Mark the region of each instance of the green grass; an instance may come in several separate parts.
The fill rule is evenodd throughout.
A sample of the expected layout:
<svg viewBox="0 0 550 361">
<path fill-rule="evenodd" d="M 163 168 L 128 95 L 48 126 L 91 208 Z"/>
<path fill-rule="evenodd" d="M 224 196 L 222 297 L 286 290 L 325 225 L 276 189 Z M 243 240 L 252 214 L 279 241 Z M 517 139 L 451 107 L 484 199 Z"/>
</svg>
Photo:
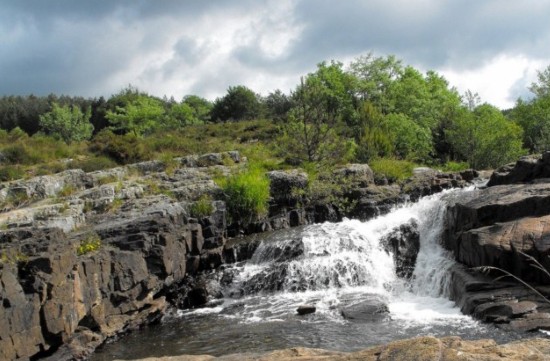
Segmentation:
<svg viewBox="0 0 550 361">
<path fill-rule="evenodd" d="M 199 199 L 191 204 L 190 209 L 190 213 L 191 217 L 199 219 L 209 216 L 213 212 L 214 208 L 212 204 L 212 198 L 208 195 L 202 195 Z"/>
<path fill-rule="evenodd" d="M 414 168 L 419 166 L 414 163 L 409 161 L 386 158 L 379 158 L 371 161 L 369 165 L 377 177 L 382 176 L 386 177 L 390 182 L 400 181 L 412 176 Z"/>
<path fill-rule="evenodd" d="M 467 162 L 458 162 L 450 161 L 446 163 L 441 168 L 442 171 L 447 172 L 458 172 L 471 168 Z"/>
<path fill-rule="evenodd" d="M 216 179 L 221 188 L 225 196 L 230 217 L 234 221 L 242 220 L 245 224 L 259 219 L 267 213 L 270 194 L 270 183 L 263 170 L 260 168 L 252 166 L 245 170 L 237 173 L 226 178 Z"/>
</svg>

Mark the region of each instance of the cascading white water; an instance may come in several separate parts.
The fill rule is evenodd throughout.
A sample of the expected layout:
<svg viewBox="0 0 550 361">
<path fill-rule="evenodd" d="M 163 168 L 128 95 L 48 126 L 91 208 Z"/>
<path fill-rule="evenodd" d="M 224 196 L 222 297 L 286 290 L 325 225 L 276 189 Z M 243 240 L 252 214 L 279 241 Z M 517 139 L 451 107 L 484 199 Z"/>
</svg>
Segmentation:
<svg viewBox="0 0 550 361">
<path fill-rule="evenodd" d="M 343 294 L 352 293 L 358 295 L 359 300 L 361 294 L 377 295 L 388 301 L 392 311 L 392 304 L 398 304 L 407 298 L 421 297 L 442 300 L 448 308 L 449 302 L 442 298 L 448 288 L 448 269 L 455 263 L 450 256 L 439 244 L 446 204 L 446 200 L 469 190 L 454 190 L 423 198 L 419 202 L 401 205 L 388 214 L 366 222 L 354 220 L 345 220 L 339 223 L 326 223 L 307 227 L 302 233 L 303 255 L 289 261 L 285 266 L 284 272 L 276 271 L 284 278 L 280 292 L 270 296 L 270 302 L 277 298 L 307 302 L 309 297 L 318 304 L 329 303 L 326 309 L 333 308 Z M 418 224 L 420 236 L 420 249 L 412 279 L 409 283 L 397 277 L 392 255 L 386 251 L 381 243 L 382 238 L 396 228 L 412 221 Z M 293 246 L 294 240 L 283 239 L 275 242 L 261 244 L 250 263 L 245 265 L 235 281 L 237 285 L 249 282 L 258 282 L 258 274 L 272 272 L 274 263 L 274 250 Z M 393 311 L 399 313 L 399 307 L 393 307 Z"/>
</svg>

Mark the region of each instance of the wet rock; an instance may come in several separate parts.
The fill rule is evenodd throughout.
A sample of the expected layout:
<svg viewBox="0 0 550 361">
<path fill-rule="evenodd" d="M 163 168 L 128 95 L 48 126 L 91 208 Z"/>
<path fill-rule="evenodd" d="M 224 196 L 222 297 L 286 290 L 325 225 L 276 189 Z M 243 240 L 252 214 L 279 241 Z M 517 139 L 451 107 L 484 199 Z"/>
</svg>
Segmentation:
<svg viewBox="0 0 550 361">
<path fill-rule="evenodd" d="M 299 315 L 304 315 L 314 313 L 316 312 L 316 307 L 312 305 L 300 305 L 296 310 L 296 311 L 298 314 Z"/>
<path fill-rule="evenodd" d="M 518 318 L 525 315 L 525 314 L 532 313 L 536 310 L 538 306 L 536 303 L 529 301 L 518 302 L 516 299 L 512 301 L 496 302 L 485 303 L 479 306 L 474 309 L 474 316 L 484 321 L 493 322 L 509 322 L 513 318 Z"/>
<path fill-rule="evenodd" d="M 413 218 L 410 221 L 400 226 L 393 230 L 387 235 L 381 239 L 381 243 L 388 252 L 392 253 L 396 270 L 396 274 L 400 277 L 408 279 L 411 277 L 415 267 L 417 257 L 420 247 L 420 237 L 417 223 Z"/>
<path fill-rule="evenodd" d="M 356 322 L 370 322 L 379 321 L 385 319 L 389 315 L 389 310 L 386 304 L 376 297 L 368 297 L 367 299 L 358 303 L 346 306 L 341 309 L 341 313 L 344 318 Z"/>
</svg>

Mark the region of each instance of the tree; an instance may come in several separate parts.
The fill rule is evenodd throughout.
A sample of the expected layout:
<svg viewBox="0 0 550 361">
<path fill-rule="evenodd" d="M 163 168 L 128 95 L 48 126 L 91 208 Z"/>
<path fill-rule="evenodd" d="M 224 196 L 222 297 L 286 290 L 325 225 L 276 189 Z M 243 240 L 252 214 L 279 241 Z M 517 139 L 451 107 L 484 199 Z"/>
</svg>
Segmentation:
<svg viewBox="0 0 550 361">
<path fill-rule="evenodd" d="M 391 139 L 395 149 L 394 152 L 397 157 L 409 160 L 423 162 L 427 161 L 430 155 L 433 151 L 432 137 L 429 129 L 421 127 L 405 115 L 393 113 L 385 116 L 383 121 L 388 131 L 389 138 Z"/>
<path fill-rule="evenodd" d="M 538 81 L 531 84 L 529 89 L 536 97 L 540 98 L 550 96 L 550 64 L 547 68 L 542 71 L 538 71 L 537 74 Z"/>
<path fill-rule="evenodd" d="M 262 106 L 259 95 L 258 95 L 245 86 L 240 85 L 233 87 L 229 87 L 225 96 L 221 98 L 217 98 L 213 106 L 211 113 L 211 120 L 215 122 L 232 120 L 234 121 L 249 120 L 261 117 L 263 112 Z"/>
<path fill-rule="evenodd" d="M 62 140 L 69 144 L 74 141 L 88 140 L 91 136 L 93 131 L 93 126 L 90 122 L 91 114 L 91 109 L 89 108 L 83 113 L 79 107 L 66 105 L 61 107 L 57 103 L 53 103 L 51 111 L 40 116 L 40 126 L 44 131 L 44 132 Z"/>
<path fill-rule="evenodd" d="M 518 100 L 515 107 L 510 112 L 509 117 L 523 128 L 524 132 L 523 142 L 525 146 L 532 152 L 540 153 L 550 149 L 550 95 L 528 101 Z"/>
<path fill-rule="evenodd" d="M 394 151 L 394 143 L 390 136 L 390 129 L 388 129 L 388 124 L 384 122 L 384 115 L 370 102 L 365 100 L 359 109 L 359 131 L 356 135 L 357 148 L 356 155 L 357 160 L 361 162 L 369 162 L 373 159 L 392 155 Z"/>
<path fill-rule="evenodd" d="M 472 113 L 464 108 L 460 117 L 458 117 L 451 128 L 447 130 L 448 139 L 457 154 L 461 155 L 469 162 L 470 166 L 477 169 L 490 168 L 494 168 L 516 159 L 525 152 L 522 148 L 522 129 L 515 123 L 506 119 L 502 113 L 496 108 L 487 104 L 481 104 Z"/>
<path fill-rule="evenodd" d="M 291 98 L 282 92 L 282 91 L 278 89 L 272 92 L 264 99 L 264 103 L 266 108 L 267 116 L 276 121 L 280 121 L 285 120 L 287 116 L 289 111 L 292 107 L 292 102 Z"/>
<path fill-rule="evenodd" d="M 116 106 L 114 111 L 108 109 L 106 116 L 112 126 L 113 129 L 125 133 L 131 132 L 136 136 L 141 136 L 152 131 L 157 128 L 163 126 L 165 111 L 161 101 L 152 97 L 144 95 L 140 95 L 129 101 L 123 106 Z"/>
<path fill-rule="evenodd" d="M 210 114 L 212 110 L 213 104 L 208 100 L 199 96 L 195 95 L 188 95 L 183 98 L 182 103 L 190 107 L 192 112 L 192 117 L 189 121 L 190 124 L 199 124 L 206 123 L 210 118 Z"/>
<path fill-rule="evenodd" d="M 289 112 L 288 122 L 284 125 L 284 133 L 281 140 L 282 150 L 287 156 L 287 160 L 291 160 L 296 164 L 304 161 L 330 163 L 337 159 L 343 159 L 350 149 L 349 145 L 338 134 L 336 130 L 339 125 L 338 108 L 331 103 L 331 98 L 326 96 L 326 89 L 318 77 L 310 75 L 306 79 L 302 79 L 300 84 L 292 95 L 295 105 Z"/>
<path fill-rule="evenodd" d="M 357 88 L 356 86 L 357 96 L 363 101 L 368 101 L 387 115 L 389 109 L 389 105 L 388 92 L 391 84 L 401 76 L 403 71 L 402 63 L 392 55 L 385 57 L 374 57 L 371 52 L 365 56 L 361 56 L 351 63 L 349 72 L 357 79 Z"/>
</svg>

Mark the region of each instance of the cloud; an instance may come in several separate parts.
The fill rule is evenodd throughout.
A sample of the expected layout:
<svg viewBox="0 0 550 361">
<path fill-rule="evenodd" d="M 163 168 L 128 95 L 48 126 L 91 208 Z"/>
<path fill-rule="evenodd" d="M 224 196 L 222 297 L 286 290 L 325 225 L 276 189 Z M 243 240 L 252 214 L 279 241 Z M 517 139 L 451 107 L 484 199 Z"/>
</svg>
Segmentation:
<svg viewBox="0 0 550 361">
<path fill-rule="evenodd" d="M 371 51 L 380 56 L 392 54 L 421 70 L 433 69 L 447 75 L 452 85 L 473 90 L 502 106 L 518 95 L 523 95 L 522 84 L 529 84 L 536 67 L 541 68 L 550 63 L 550 29 L 547 24 L 550 13 L 550 3 L 538 0 L 514 1 L 509 0 L 461 1 L 415 0 L 395 0 L 390 3 L 380 0 L 350 0 L 338 3 L 325 0 L 243 0 L 177 1 L 119 0 L 74 1 L 70 0 L 0 0 L 0 88 L 0 94 L 46 94 L 51 92 L 88 96 L 111 95 L 130 83 L 153 94 L 180 97 L 186 94 L 196 94 L 212 98 L 222 95 L 229 86 L 242 84 L 265 94 L 278 88 L 287 91 L 297 84 L 300 76 L 314 70 L 318 62 L 331 59 L 347 61 Z"/>
</svg>

